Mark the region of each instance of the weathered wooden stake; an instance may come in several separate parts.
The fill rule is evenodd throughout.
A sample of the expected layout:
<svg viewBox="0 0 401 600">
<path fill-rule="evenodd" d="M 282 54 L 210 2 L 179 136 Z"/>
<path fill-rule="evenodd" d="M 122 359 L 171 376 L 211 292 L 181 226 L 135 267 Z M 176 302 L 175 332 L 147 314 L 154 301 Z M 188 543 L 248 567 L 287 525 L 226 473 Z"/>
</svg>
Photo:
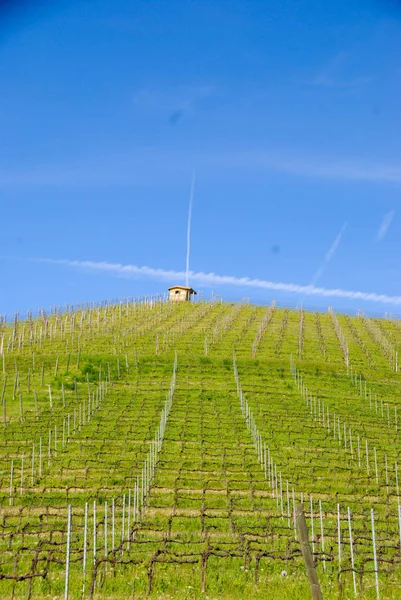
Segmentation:
<svg viewBox="0 0 401 600">
<path fill-rule="evenodd" d="M 104 509 L 105 514 L 104 519 L 104 551 L 105 559 L 107 559 L 108 551 L 108 504 L 105 500 Z M 107 568 L 107 562 L 105 562 L 106 570 Z"/>
<path fill-rule="evenodd" d="M 338 543 L 338 554 L 339 570 L 341 567 L 341 561 L 342 557 L 341 550 L 341 527 L 340 510 L 340 506 L 341 505 L 337 504 L 337 523 Z"/>
<path fill-rule="evenodd" d="M 324 536 L 323 521 L 322 504 L 320 499 L 319 502 L 319 506 L 320 520 L 321 540 L 321 546 L 322 552 L 324 555 L 325 551 L 325 541 Z M 326 570 L 326 561 L 324 558 L 323 562 L 323 566 L 325 572 Z"/>
<path fill-rule="evenodd" d="M 31 459 L 32 457 L 31 466 L 31 478 L 32 486 L 34 485 L 35 461 L 35 445 L 33 444 L 32 450 L 32 454 Z"/>
<path fill-rule="evenodd" d="M 311 527 L 311 532 L 312 550 L 313 555 L 315 551 L 314 542 L 314 521 L 313 504 L 313 500 L 311 495 L 310 498 L 310 507 Z"/>
<path fill-rule="evenodd" d="M 399 530 L 400 546 L 400 550 L 401 548 L 401 506 L 399 503 L 398 505 L 398 520 Z"/>
<path fill-rule="evenodd" d="M 9 492 L 10 498 L 9 503 L 11 507 L 13 503 L 13 478 L 14 466 L 14 462 L 12 459 L 11 463 L 10 480 L 10 488 Z"/>
<path fill-rule="evenodd" d="M 5 377 L 3 385 L 2 395 L 3 415 L 3 425 L 4 431 L 6 428 L 6 421 L 7 423 L 6 414 L 6 403 L 5 394 L 7 379 L 7 377 Z M 4 359 L 4 354 L 3 357 Z"/>
<path fill-rule="evenodd" d="M 42 475 L 42 438 L 40 438 L 39 445 L 39 477 L 43 476 Z"/>
<path fill-rule="evenodd" d="M 114 551 L 115 545 L 115 501 L 113 497 L 112 502 L 112 552 Z"/>
<path fill-rule="evenodd" d="M 35 409 L 36 419 L 38 419 L 38 405 L 37 392 L 35 388 L 34 393 L 35 405 Z"/>
<path fill-rule="evenodd" d="M 354 559 L 353 542 L 352 529 L 350 508 L 348 506 L 347 508 L 348 523 L 349 531 L 350 549 L 351 559 L 351 563 L 353 579 L 354 594 L 357 596 L 357 589 L 356 576 Z"/>
<path fill-rule="evenodd" d="M 66 561 L 65 584 L 65 600 L 68 600 L 69 594 L 69 579 L 70 559 L 70 555 L 71 533 L 72 509 L 71 505 L 68 505 L 68 514 L 67 537 Z"/>
<path fill-rule="evenodd" d="M 96 564 L 97 538 L 97 533 L 96 512 L 96 500 L 94 500 L 93 505 L 93 562 L 94 566 Z"/>
<path fill-rule="evenodd" d="M 22 392 L 20 392 L 19 394 L 20 416 L 20 421 L 22 424 L 23 420 L 23 403 Z"/>
<path fill-rule="evenodd" d="M 308 531 L 303 507 L 301 504 L 297 504 L 295 508 L 296 524 L 302 555 L 304 560 L 305 566 L 311 589 L 311 596 L 313 600 L 322 600 L 322 595 L 310 547 L 308 537 Z"/>
<path fill-rule="evenodd" d="M 88 502 L 86 502 L 85 505 L 84 529 L 83 555 L 83 578 L 82 593 L 82 597 L 86 596 L 85 595 L 86 574 L 87 556 L 87 542 L 88 520 Z"/>
<path fill-rule="evenodd" d="M 121 537 L 121 541 L 122 545 L 124 543 L 125 533 L 125 508 L 126 498 L 125 494 L 123 494 L 123 498 L 122 515 L 122 526 Z"/>
<path fill-rule="evenodd" d="M 378 570 L 377 551 L 376 546 L 375 527 L 374 514 L 374 510 L 375 509 L 371 508 L 371 519 L 372 533 L 373 551 L 374 565 L 375 577 L 376 591 L 376 595 L 378 600 L 380 599 L 379 581 L 378 574 Z"/>
<path fill-rule="evenodd" d="M 21 474 L 20 491 L 20 496 L 22 496 L 23 492 L 23 488 L 24 470 L 24 453 L 22 453 L 21 460 Z"/>
</svg>

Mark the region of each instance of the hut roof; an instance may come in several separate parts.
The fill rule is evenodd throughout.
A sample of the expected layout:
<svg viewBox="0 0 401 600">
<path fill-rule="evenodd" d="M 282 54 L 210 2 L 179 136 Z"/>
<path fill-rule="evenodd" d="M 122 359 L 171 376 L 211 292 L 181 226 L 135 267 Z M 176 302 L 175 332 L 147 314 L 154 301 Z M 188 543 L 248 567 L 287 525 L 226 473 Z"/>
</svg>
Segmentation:
<svg viewBox="0 0 401 600">
<path fill-rule="evenodd" d="M 192 294 L 192 293 L 196 295 L 197 293 L 193 288 L 186 286 L 179 285 L 175 285 L 168 288 L 169 291 L 174 289 L 178 289 L 188 291 Z"/>
</svg>

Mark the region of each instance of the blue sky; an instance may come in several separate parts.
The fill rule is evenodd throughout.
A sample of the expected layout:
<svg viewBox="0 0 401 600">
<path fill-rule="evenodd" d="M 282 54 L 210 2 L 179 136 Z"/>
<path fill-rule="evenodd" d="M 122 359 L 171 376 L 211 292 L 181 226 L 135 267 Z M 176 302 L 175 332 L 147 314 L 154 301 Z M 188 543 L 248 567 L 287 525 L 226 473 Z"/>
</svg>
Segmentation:
<svg viewBox="0 0 401 600">
<path fill-rule="evenodd" d="M 182 283 L 186 257 L 187 218 L 192 172 L 196 173 L 191 237 L 190 282 L 208 298 L 213 291 L 226 299 L 288 304 L 356 311 L 401 313 L 400 265 L 401 235 L 401 5 L 394 0 L 337 1 L 295 0 L 125 2 L 71 0 L 57 3 L 9 2 L 0 14 L 0 187 L 2 233 L 0 307 L 1 314 L 75 302 L 164 293 L 168 284 Z M 336 294 L 325 291 L 335 289 L 379 294 L 382 298 Z"/>
</svg>

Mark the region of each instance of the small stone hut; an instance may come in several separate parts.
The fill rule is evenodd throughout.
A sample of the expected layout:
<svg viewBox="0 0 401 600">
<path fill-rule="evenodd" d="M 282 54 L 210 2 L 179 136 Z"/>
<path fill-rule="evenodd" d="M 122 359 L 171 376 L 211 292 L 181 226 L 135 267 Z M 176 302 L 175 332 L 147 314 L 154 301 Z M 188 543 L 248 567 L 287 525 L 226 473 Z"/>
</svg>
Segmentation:
<svg viewBox="0 0 401 600">
<path fill-rule="evenodd" d="M 190 301 L 193 294 L 196 295 L 196 291 L 190 287 L 177 285 L 169 288 L 169 297 L 170 301 Z"/>
</svg>

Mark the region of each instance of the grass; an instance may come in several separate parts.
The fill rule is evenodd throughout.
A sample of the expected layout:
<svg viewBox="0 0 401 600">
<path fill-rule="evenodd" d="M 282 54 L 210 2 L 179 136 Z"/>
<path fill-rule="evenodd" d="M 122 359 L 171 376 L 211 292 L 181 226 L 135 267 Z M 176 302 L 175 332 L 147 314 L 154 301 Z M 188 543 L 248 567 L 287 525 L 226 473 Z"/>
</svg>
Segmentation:
<svg viewBox="0 0 401 600">
<path fill-rule="evenodd" d="M 401 347 L 401 327 L 394 321 L 337 316 L 349 350 L 350 364 L 348 369 L 331 315 L 311 313 L 246 305 L 200 303 L 132 303 L 47 315 L 1 327 L 0 389 L 3 421 L 0 436 L 0 598 L 64 598 L 67 542 L 67 505 L 72 507 L 69 598 L 122 598 L 307 598 L 310 592 L 293 523 L 294 502 L 303 501 L 324 598 L 349 598 L 355 594 L 351 565 L 351 527 L 357 596 L 376 599 L 370 510 L 374 511 L 381 597 L 401 598 L 398 462 L 399 454 L 400 377 L 378 331 L 397 349 Z M 175 352 L 178 357 L 177 381 L 156 470 L 144 508 L 138 514 L 134 498 L 135 485 L 141 485 L 142 470 L 159 423 L 172 375 Z M 244 417 L 234 375 L 234 351 L 240 384 L 257 428 L 257 446 Z M 85 506 L 89 514 L 85 533 Z M 290 355 L 296 364 L 291 372 Z"/>
</svg>

